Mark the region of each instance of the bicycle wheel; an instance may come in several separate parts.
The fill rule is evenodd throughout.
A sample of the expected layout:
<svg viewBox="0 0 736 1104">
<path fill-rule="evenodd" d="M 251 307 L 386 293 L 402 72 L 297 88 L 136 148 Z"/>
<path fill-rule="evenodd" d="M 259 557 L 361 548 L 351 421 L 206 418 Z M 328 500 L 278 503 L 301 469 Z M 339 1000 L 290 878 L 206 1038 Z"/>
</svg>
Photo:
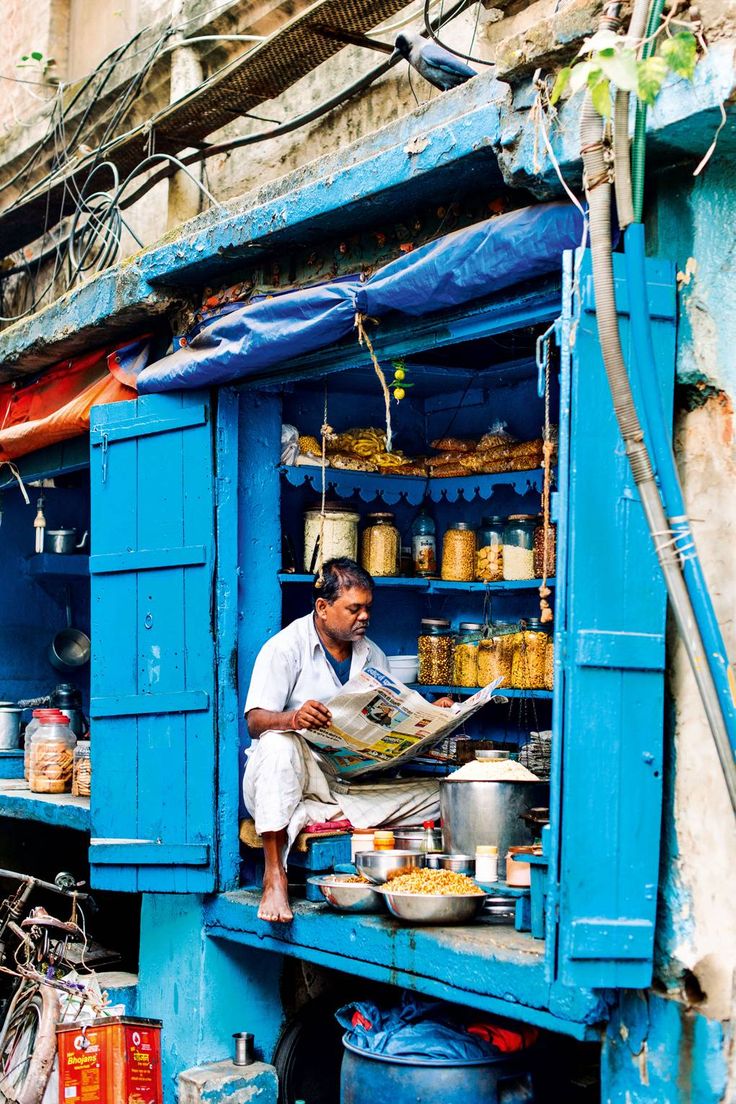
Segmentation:
<svg viewBox="0 0 736 1104">
<path fill-rule="evenodd" d="M 35 982 L 23 981 L 19 986 L 12 1000 L 0 1033 L 0 1095 L 11 1104 L 40 1104 L 52 1069 L 56 1050 L 55 1028 L 60 1016 L 59 998 L 55 990 Z"/>
</svg>

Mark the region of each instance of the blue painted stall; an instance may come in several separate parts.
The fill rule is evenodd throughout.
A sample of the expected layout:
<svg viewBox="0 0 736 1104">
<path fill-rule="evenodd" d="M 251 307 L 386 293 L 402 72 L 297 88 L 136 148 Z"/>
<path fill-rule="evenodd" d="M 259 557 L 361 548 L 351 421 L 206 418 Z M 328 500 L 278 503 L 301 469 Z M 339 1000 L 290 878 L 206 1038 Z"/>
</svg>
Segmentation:
<svg viewBox="0 0 736 1104">
<path fill-rule="evenodd" d="M 286 530 L 301 558 L 302 513 L 317 500 L 318 476 L 307 468 L 284 470 L 279 463 L 282 420 L 314 434 L 321 423 L 326 392 L 331 425 L 381 424 L 383 404 L 367 354 L 349 337 L 239 384 L 149 396 L 93 411 L 89 463 L 93 548 L 89 563 L 93 657 L 89 704 L 92 721 L 94 788 L 89 820 L 92 887 L 144 894 L 138 1011 L 145 1016 L 176 1010 L 166 1023 L 167 1100 L 180 1069 L 225 1057 L 249 1009 L 257 1009 L 260 1053 L 271 1058 L 282 1021 L 281 981 L 285 962 L 294 959 L 367 980 L 395 985 L 531 1023 L 579 1039 L 598 1038 L 612 991 L 651 982 L 660 826 L 665 596 L 613 416 L 596 333 L 588 257 L 583 257 L 573 293 L 571 253 L 559 274 L 415 320 L 387 319 L 373 335 L 380 362 L 405 357 L 415 388 L 395 412 L 396 445 L 414 453 L 445 433 L 478 436 L 499 419 L 521 440 L 538 436 L 543 412 L 534 353 L 537 336 L 556 323 L 560 351 L 549 393 L 559 437 L 555 508 L 559 544 L 555 596 L 555 692 L 515 695 L 480 714 L 468 733 L 520 745 L 532 729 L 552 729 L 551 817 L 545 939 L 484 922 L 458 931 L 407 930 L 387 919 L 339 917 L 307 901 L 298 905 L 293 926 L 275 929 L 257 920 L 257 893 L 239 885 L 238 798 L 245 735 L 240 713 L 253 658 L 266 637 L 309 607 L 307 577 L 281 572 L 282 533 Z M 329 472 L 330 493 L 364 513 L 386 503 L 405 534 L 423 500 L 434 514 L 440 535 L 453 519 L 539 510 L 540 471 L 432 482 L 349 472 Z M 479 620 L 486 605 L 495 619 L 513 619 L 537 613 L 537 585 L 461 585 L 387 579 L 377 587 L 373 635 L 388 653 L 412 651 L 422 615 Z M 671 265 L 652 261 L 647 272 L 661 390 L 668 408 L 672 404 L 675 294 Z M 620 296 L 623 343 L 629 342 L 627 304 Z M 88 829 L 81 810 L 73 827 Z"/>
</svg>

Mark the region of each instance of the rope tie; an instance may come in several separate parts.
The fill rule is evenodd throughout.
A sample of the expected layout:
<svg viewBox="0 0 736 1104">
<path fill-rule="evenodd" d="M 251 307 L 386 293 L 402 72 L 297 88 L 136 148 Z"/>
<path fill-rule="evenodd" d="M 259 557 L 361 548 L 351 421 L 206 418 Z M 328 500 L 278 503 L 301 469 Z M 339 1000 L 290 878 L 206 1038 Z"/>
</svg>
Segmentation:
<svg viewBox="0 0 736 1104">
<path fill-rule="evenodd" d="M 543 456 L 544 468 L 542 498 L 543 525 L 542 572 L 542 583 L 539 589 L 540 599 L 540 619 L 543 624 L 553 622 L 553 613 L 548 600 L 551 591 L 547 584 L 549 539 L 550 535 L 550 506 L 551 466 L 554 447 L 551 437 L 550 408 L 550 339 L 548 336 L 544 343 L 544 370 L 545 376 L 544 405 Z"/>
<path fill-rule="evenodd" d="M 389 454 L 392 450 L 392 432 L 390 403 L 391 397 L 385 376 L 376 356 L 369 336 L 365 328 L 365 323 L 370 320 L 378 325 L 378 320 L 372 319 L 360 312 L 356 312 L 355 319 L 355 328 L 357 329 L 359 345 L 366 346 L 373 365 L 374 370 L 379 380 L 383 393 L 385 405 L 386 431 L 386 450 Z"/>
</svg>

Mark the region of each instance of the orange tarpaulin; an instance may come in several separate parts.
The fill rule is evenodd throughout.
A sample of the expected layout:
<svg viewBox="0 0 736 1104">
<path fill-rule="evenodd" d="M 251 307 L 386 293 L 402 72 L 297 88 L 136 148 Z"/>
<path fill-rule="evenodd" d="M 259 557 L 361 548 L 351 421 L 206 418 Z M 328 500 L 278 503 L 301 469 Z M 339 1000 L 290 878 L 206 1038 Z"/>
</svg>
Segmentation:
<svg viewBox="0 0 736 1104">
<path fill-rule="evenodd" d="M 35 382 L 24 387 L 14 383 L 0 386 L 0 462 L 16 458 L 87 432 L 89 427 L 89 413 L 92 406 L 136 398 L 136 389 L 121 382 L 111 373 L 118 370 L 118 359 L 115 351 L 124 347 L 115 346 L 57 365 Z"/>
</svg>

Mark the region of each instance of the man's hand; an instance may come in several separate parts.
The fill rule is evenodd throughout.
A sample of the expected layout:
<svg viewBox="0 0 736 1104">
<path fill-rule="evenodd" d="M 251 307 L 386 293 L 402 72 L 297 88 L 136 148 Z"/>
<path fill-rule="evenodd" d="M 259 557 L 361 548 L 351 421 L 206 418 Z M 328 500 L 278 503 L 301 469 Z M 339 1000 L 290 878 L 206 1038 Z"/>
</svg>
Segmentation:
<svg viewBox="0 0 736 1104">
<path fill-rule="evenodd" d="M 315 700 L 308 700 L 298 709 L 294 711 L 293 728 L 297 730 L 306 729 L 317 729 L 331 723 L 331 713 L 325 705 Z"/>
<path fill-rule="evenodd" d="M 436 700 L 433 704 L 441 708 L 451 708 L 454 703 L 452 699 L 448 696 L 444 696 Z"/>
</svg>

